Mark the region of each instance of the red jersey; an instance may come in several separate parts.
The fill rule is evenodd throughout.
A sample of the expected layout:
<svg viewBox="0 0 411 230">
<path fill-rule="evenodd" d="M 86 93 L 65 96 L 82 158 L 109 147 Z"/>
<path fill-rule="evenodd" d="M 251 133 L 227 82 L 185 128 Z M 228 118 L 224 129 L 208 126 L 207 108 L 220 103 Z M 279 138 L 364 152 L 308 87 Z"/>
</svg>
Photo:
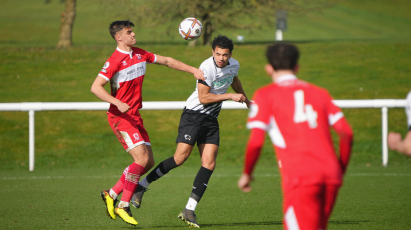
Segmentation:
<svg viewBox="0 0 411 230">
<path fill-rule="evenodd" d="M 142 86 L 146 70 L 146 63 L 156 63 L 156 55 L 139 48 L 133 46 L 131 52 L 120 50 L 118 47 L 107 61 L 98 75 L 104 78 L 108 81 L 110 81 L 111 87 L 111 95 L 124 103 L 126 103 L 131 107 L 127 114 L 139 116 L 139 109 L 142 108 Z M 116 115 L 120 115 L 122 114 L 114 104 L 110 104 L 109 113 Z"/>
<path fill-rule="evenodd" d="M 249 119 L 247 125 L 249 129 L 257 128 L 267 131 L 274 145 L 283 179 L 283 184 L 286 191 L 296 186 L 321 183 L 334 184 L 338 185 L 341 184 L 343 171 L 334 149 L 330 128 L 344 116 L 341 110 L 333 103 L 329 93 L 325 90 L 312 84 L 299 80 L 293 75 L 282 75 L 275 84 L 271 84 L 260 89 L 254 94 L 254 102 L 250 109 Z"/>
</svg>

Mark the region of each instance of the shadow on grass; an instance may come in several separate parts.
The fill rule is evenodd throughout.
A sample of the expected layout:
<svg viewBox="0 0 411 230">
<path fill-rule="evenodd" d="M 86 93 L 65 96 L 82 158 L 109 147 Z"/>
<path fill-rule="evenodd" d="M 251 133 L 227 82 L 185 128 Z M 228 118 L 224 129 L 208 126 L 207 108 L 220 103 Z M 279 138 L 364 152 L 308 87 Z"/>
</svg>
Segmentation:
<svg viewBox="0 0 411 230">
<path fill-rule="evenodd" d="M 234 223 L 224 223 L 218 224 L 220 223 L 210 224 L 202 224 L 200 223 L 201 228 L 208 227 L 229 227 L 248 226 L 259 226 L 278 225 L 282 225 L 283 222 L 281 221 L 265 221 L 261 222 L 254 222 Z M 174 226 L 151 226 L 146 229 L 151 229 L 170 228 L 187 228 L 187 224 L 183 223 L 180 224 L 182 225 Z"/>
<path fill-rule="evenodd" d="M 344 220 L 341 220 L 337 221 L 329 221 L 328 224 L 343 225 L 357 225 L 361 223 L 370 223 L 371 221 L 364 220 L 362 221 L 354 221 Z"/>
<path fill-rule="evenodd" d="M 202 228 L 207 227 L 230 227 L 251 226 L 266 226 L 283 225 L 283 221 L 263 221 L 261 222 L 254 222 L 234 223 L 224 223 L 218 224 L 220 223 L 208 224 L 200 224 Z M 368 223 L 372 221 L 365 221 L 367 220 L 361 221 L 340 220 L 338 221 L 329 221 L 329 224 L 342 225 L 357 225 L 363 223 Z M 150 226 L 149 229 L 153 229 L 168 228 L 172 227 L 173 228 L 187 228 L 186 224 L 182 223 L 181 225 L 175 226 Z"/>
</svg>

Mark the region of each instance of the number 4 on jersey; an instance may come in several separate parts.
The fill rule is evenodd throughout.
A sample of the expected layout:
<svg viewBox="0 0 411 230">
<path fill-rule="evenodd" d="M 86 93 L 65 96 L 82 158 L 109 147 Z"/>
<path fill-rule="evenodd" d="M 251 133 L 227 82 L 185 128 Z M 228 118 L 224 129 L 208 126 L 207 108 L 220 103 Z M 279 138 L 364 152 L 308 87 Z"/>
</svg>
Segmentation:
<svg viewBox="0 0 411 230">
<path fill-rule="evenodd" d="M 317 113 L 313 108 L 311 104 L 304 104 L 304 91 L 302 90 L 298 90 L 294 92 L 295 111 L 294 112 L 294 121 L 295 123 L 308 122 L 309 128 L 313 129 L 317 127 L 317 117 L 318 117 Z"/>
</svg>

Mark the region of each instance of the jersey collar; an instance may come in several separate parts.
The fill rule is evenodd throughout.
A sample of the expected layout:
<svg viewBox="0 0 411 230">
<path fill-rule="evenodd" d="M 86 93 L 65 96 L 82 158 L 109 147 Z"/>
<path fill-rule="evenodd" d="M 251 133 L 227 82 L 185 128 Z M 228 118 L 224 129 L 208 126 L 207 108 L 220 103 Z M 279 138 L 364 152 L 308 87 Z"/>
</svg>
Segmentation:
<svg viewBox="0 0 411 230">
<path fill-rule="evenodd" d="M 129 55 L 132 60 L 132 56 L 133 50 L 129 52 L 127 51 L 122 50 L 118 47 L 115 49 L 121 53 L 126 54 L 128 54 Z"/>
<path fill-rule="evenodd" d="M 295 75 L 291 74 L 286 74 L 284 75 L 283 75 L 276 79 L 275 83 L 281 83 L 285 81 L 294 80 L 298 79 L 297 78 Z"/>
</svg>

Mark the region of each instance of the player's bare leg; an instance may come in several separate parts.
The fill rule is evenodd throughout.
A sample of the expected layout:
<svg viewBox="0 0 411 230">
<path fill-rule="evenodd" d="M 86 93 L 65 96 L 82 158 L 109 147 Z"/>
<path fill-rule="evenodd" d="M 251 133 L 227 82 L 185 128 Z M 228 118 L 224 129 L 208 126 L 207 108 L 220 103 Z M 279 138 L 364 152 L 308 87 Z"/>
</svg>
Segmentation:
<svg viewBox="0 0 411 230">
<path fill-rule="evenodd" d="M 197 223 L 196 216 L 194 212 L 196 207 L 198 203 L 201 199 L 208 185 L 208 182 L 215 168 L 216 164 L 216 159 L 218 151 L 218 145 L 212 144 L 200 144 L 198 147 L 202 161 L 202 165 L 196 176 L 195 180 L 194 180 L 192 192 L 188 201 L 186 207 L 178 216 L 181 220 L 185 222 L 191 227 L 201 228 L 199 227 L 201 226 Z"/>
<path fill-rule="evenodd" d="M 183 164 L 188 158 L 192 152 L 193 146 L 185 143 L 178 143 L 174 156 L 167 159 L 163 161 L 144 178 L 139 184 L 131 200 L 133 207 L 140 208 L 143 196 L 147 189 L 150 184 L 166 174 L 171 170 Z"/>
</svg>

